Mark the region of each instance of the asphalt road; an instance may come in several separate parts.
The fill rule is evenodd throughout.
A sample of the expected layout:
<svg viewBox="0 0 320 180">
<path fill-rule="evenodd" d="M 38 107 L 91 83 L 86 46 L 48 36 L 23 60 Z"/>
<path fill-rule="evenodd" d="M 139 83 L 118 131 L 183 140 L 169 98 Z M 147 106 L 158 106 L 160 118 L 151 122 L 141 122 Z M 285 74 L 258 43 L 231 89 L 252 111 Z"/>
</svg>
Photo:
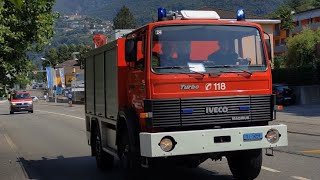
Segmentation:
<svg viewBox="0 0 320 180">
<path fill-rule="evenodd" d="M 95 159 L 90 156 L 90 151 L 86 141 L 83 106 L 68 107 L 64 104 L 42 103 L 35 105 L 35 110 L 34 114 L 28 114 L 22 113 L 11 115 L 8 114 L 8 103 L 0 103 L 0 179 L 100 179 L 119 180 L 126 179 L 123 171 L 116 166 L 112 171 L 106 172 L 102 172 L 96 169 Z M 268 179 L 278 180 L 291 179 L 298 179 L 302 180 L 313 179 L 315 180 L 320 179 L 320 136 L 317 136 L 317 132 L 320 132 L 320 109 L 316 108 L 317 111 L 313 111 L 308 114 L 296 113 L 299 111 L 306 112 L 294 106 L 293 113 L 289 110 L 286 112 L 279 113 L 277 121 L 287 124 L 292 133 L 289 133 L 289 146 L 284 148 L 276 149 L 273 157 L 268 156 L 264 156 L 262 171 L 257 179 L 261 180 Z M 179 179 L 190 180 L 207 180 L 211 179 L 224 180 L 233 179 L 225 158 L 220 161 L 214 162 L 209 160 L 201 164 L 199 168 L 191 169 L 186 169 L 156 170 L 149 173 L 149 176 L 143 175 L 141 179 L 170 179 L 174 173 Z"/>
</svg>

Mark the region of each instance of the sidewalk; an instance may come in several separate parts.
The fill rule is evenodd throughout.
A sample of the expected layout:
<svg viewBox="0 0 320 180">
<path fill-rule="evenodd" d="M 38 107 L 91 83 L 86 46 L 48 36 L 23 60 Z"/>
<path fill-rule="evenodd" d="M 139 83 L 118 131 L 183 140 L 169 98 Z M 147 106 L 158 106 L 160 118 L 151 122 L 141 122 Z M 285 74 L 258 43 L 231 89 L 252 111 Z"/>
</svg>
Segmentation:
<svg viewBox="0 0 320 180">
<path fill-rule="evenodd" d="M 57 97 L 57 103 L 68 103 L 68 98 L 66 97 Z M 53 97 L 49 97 L 49 101 L 47 102 L 55 102 L 55 98 Z M 73 101 L 73 104 L 84 104 L 84 102 L 78 101 Z"/>
<path fill-rule="evenodd" d="M 284 107 L 284 111 L 277 112 L 277 119 L 271 123 L 274 124 L 278 124 L 280 123 L 285 124 L 288 126 L 288 130 L 289 132 L 305 134 L 318 135 L 320 136 L 320 105 L 298 105 L 296 106 L 290 106 Z"/>
<path fill-rule="evenodd" d="M 0 100 L 0 104 L 8 102 L 8 100 Z"/>
</svg>

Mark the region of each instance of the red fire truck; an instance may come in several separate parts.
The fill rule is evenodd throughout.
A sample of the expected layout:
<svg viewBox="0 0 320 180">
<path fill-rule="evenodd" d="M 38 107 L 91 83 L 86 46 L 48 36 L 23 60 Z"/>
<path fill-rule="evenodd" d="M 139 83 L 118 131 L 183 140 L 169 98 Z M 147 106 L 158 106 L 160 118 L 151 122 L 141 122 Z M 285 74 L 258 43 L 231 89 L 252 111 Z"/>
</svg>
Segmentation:
<svg viewBox="0 0 320 180">
<path fill-rule="evenodd" d="M 159 21 L 151 23 L 137 29 L 123 37 L 91 51 L 87 54 L 85 64 L 85 92 L 86 104 L 85 108 L 87 139 L 93 154 L 96 158 L 98 168 L 112 168 L 115 156 L 119 158 L 124 168 L 133 169 L 143 167 L 154 167 L 162 163 L 166 165 L 184 165 L 190 167 L 196 167 L 201 163 L 209 158 L 216 160 L 226 157 L 234 177 L 242 179 L 254 179 L 260 174 L 262 160 L 262 149 L 268 149 L 281 146 L 287 146 L 287 127 L 281 124 L 277 125 L 269 125 L 275 118 L 275 97 L 272 93 L 271 60 L 271 51 L 270 38 L 258 24 L 246 22 L 243 9 L 237 12 L 237 20 L 222 20 L 215 11 L 191 11 L 187 10 L 166 14 L 165 9 L 158 9 Z"/>
</svg>

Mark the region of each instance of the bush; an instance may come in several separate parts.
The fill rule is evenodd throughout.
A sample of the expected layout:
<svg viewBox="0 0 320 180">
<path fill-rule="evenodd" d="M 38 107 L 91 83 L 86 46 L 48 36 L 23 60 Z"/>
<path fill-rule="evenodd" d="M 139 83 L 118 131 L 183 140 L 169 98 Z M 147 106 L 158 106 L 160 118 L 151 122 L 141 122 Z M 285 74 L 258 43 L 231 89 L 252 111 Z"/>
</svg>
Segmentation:
<svg viewBox="0 0 320 180">
<path fill-rule="evenodd" d="M 311 67 L 302 67 L 300 68 L 284 68 L 276 69 L 272 70 L 273 83 L 286 83 L 292 85 L 309 85 L 320 84 L 320 74 L 319 69 L 316 70 Z"/>
</svg>

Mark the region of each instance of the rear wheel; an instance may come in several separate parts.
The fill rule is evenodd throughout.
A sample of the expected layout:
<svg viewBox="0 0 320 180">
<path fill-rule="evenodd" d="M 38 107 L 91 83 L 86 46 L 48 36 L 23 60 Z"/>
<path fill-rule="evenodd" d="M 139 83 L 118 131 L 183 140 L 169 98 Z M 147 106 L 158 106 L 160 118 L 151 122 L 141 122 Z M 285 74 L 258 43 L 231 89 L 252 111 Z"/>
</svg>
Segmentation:
<svg viewBox="0 0 320 180">
<path fill-rule="evenodd" d="M 35 111 L 32 110 L 28 112 L 32 113 Z"/>
<path fill-rule="evenodd" d="M 14 114 L 14 112 L 12 111 L 10 111 L 10 114 Z"/>
<path fill-rule="evenodd" d="M 233 175 L 236 179 L 247 180 L 251 180 L 256 178 L 259 174 L 261 169 L 262 163 L 262 151 L 261 149 L 257 149 L 255 150 L 251 150 L 234 152 L 227 156 L 229 167 Z"/>
<path fill-rule="evenodd" d="M 114 157 L 111 155 L 107 153 L 103 150 L 102 145 L 101 135 L 99 129 L 100 128 L 95 128 L 94 135 L 94 146 L 96 161 L 97 167 L 102 170 L 105 170 L 112 169 L 113 165 Z"/>
</svg>

